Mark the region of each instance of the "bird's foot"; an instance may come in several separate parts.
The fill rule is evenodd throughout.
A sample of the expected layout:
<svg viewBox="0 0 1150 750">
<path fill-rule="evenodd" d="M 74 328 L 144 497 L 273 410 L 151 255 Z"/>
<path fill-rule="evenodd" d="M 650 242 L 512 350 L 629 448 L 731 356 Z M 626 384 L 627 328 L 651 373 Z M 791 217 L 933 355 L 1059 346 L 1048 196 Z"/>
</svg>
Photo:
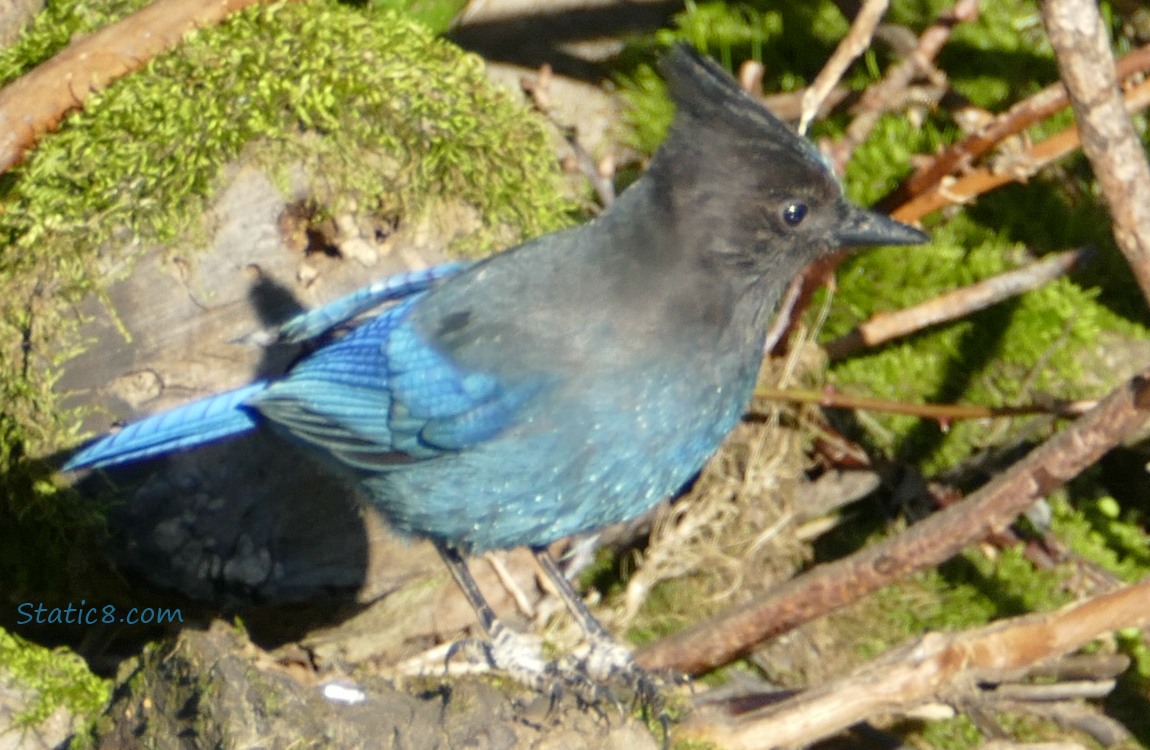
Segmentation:
<svg viewBox="0 0 1150 750">
<path fill-rule="evenodd" d="M 445 667 L 465 650 L 479 651 L 487 668 L 501 672 L 528 689 L 545 696 L 554 704 L 564 696 L 573 697 L 581 705 L 605 716 L 607 707 L 623 713 L 628 701 L 621 700 L 614 688 L 621 687 L 634 702 L 657 716 L 661 715 L 664 703 L 660 691 L 663 683 L 635 664 L 626 648 L 609 640 L 595 646 L 583 657 L 566 656 L 556 661 L 548 661 L 542 656 L 541 641 L 536 635 L 517 632 L 496 621 L 490 639 L 467 639 L 454 643 L 446 653 Z"/>
<path fill-rule="evenodd" d="M 582 705 L 603 714 L 602 707 L 606 704 L 610 704 L 621 710 L 622 705 L 602 681 L 597 679 L 578 663 L 572 664 L 566 660 L 548 661 L 542 656 L 541 639 L 537 636 L 516 632 L 497 621 L 490 640 L 485 642 L 485 652 L 489 666 L 506 674 L 517 682 L 548 698 L 553 706 L 565 695 L 571 695 Z"/>
<path fill-rule="evenodd" d="M 503 672 L 517 682 L 537 692 L 550 693 L 554 691 L 555 671 L 554 665 L 543 658 L 541 640 L 536 636 L 515 631 L 495 620 L 490 639 L 468 639 L 454 643 L 446 654 L 445 667 L 466 647 L 475 647 L 482 653 L 489 668 Z"/>
<path fill-rule="evenodd" d="M 588 643 L 589 649 L 585 656 L 578 658 L 563 671 L 579 673 L 585 682 L 595 685 L 599 694 L 609 696 L 620 710 L 624 707 L 611 687 L 618 686 L 631 697 L 631 706 L 640 708 L 646 716 L 657 719 L 662 726 L 665 739 L 669 730 L 670 719 L 665 694 L 666 687 L 690 684 L 685 676 L 672 672 L 654 672 L 647 670 L 635 663 L 630 649 L 615 641 L 605 633 L 600 636 L 591 636 Z"/>
</svg>

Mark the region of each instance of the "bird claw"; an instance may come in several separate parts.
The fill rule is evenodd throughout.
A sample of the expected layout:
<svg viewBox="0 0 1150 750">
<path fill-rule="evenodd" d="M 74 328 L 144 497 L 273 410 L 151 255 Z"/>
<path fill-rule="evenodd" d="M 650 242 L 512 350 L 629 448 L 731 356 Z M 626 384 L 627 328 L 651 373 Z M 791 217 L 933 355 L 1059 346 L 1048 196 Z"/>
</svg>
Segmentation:
<svg viewBox="0 0 1150 750">
<path fill-rule="evenodd" d="M 606 718 L 602 706 L 609 702 L 620 714 L 624 714 L 627 704 L 612 687 L 621 687 L 621 692 L 630 696 L 630 709 L 639 708 L 645 718 L 653 718 L 659 722 L 662 732 L 664 750 L 669 747 L 671 718 L 664 693 L 665 687 L 689 684 L 687 676 L 668 670 L 656 672 L 649 671 L 635 663 L 630 650 L 607 637 L 597 638 L 591 637 L 587 654 L 581 658 L 569 657 L 562 671 L 569 681 L 567 687 L 576 687 L 575 692 L 582 704 L 596 710 L 602 718 Z"/>
<path fill-rule="evenodd" d="M 589 644 L 589 652 L 577 663 L 577 669 L 585 673 L 591 681 L 598 685 L 620 685 L 632 698 L 632 707 L 639 707 L 646 714 L 656 717 L 665 727 L 669 719 L 666 712 L 666 701 L 662 691 L 670 684 L 679 685 L 686 681 L 684 677 L 673 672 L 661 673 L 651 672 L 636 664 L 629 649 L 608 638 L 593 638 Z M 613 701 L 621 711 L 623 706 L 618 700 Z"/>
<path fill-rule="evenodd" d="M 445 657 L 445 669 L 463 648 L 474 647 L 481 651 L 489 667 L 503 672 L 517 682 L 535 691 L 546 694 L 553 691 L 555 666 L 542 657 L 541 641 L 538 637 L 509 629 L 496 620 L 490 639 L 465 639 L 452 644 Z"/>
<path fill-rule="evenodd" d="M 609 640 L 594 643 L 584 658 L 568 657 L 549 662 L 542 657 L 540 638 L 515 631 L 498 622 L 490 639 L 466 639 L 452 644 L 445 657 L 446 666 L 465 648 L 473 647 L 478 649 L 491 669 L 501 671 L 518 683 L 538 693 L 549 696 L 554 704 L 565 694 L 572 695 L 583 706 L 603 713 L 600 708 L 607 703 L 622 714 L 627 707 L 627 701 L 621 700 L 611 686 L 617 686 L 634 699 L 632 703 L 657 716 L 663 716 L 665 703 L 661 690 L 667 683 L 680 681 L 651 673 L 635 664 L 628 649 Z"/>
</svg>

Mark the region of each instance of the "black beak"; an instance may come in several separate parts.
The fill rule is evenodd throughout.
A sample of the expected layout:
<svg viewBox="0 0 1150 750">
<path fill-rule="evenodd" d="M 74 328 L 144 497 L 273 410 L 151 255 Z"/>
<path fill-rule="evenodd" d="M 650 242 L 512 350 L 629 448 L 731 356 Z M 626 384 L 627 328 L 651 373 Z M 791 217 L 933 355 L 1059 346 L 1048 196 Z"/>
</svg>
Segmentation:
<svg viewBox="0 0 1150 750">
<path fill-rule="evenodd" d="M 897 245 L 920 244 L 929 241 L 929 236 L 920 230 L 892 219 L 887 216 L 852 206 L 848 206 L 848 212 L 834 233 L 834 242 L 840 247 Z"/>
</svg>

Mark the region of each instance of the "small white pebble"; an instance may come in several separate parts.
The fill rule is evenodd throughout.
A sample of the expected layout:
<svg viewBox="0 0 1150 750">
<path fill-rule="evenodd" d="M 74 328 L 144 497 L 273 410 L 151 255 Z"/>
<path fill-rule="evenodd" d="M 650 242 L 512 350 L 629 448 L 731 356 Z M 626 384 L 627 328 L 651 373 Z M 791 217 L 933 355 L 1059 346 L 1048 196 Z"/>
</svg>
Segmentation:
<svg viewBox="0 0 1150 750">
<path fill-rule="evenodd" d="M 329 682 L 322 686 L 323 695 L 330 701 L 350 705 L 355 705 L 361 703 L 366 700 L 366 696 L 365 692 L 353 684 L 336 682 Z"/>
</svg>

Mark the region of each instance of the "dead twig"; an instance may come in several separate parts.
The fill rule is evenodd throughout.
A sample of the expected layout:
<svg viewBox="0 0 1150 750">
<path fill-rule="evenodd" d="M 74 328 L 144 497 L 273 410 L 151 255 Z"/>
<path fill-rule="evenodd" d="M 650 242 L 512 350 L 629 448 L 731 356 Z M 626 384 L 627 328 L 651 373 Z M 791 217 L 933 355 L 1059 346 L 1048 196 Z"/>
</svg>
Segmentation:
<svg viewBox="0 0 1150 750">
<path fill-rule="evenodd" d="M 1048 86 L 1008 109 L 960 141 L 944 149 L 874 205 L 877 209 L 889 213 L 918 196 L 937 187 L 947 177 L 967 170 L 980 158 L 1006 139 L 1016 135 L 1068 106 L 1069 100 L 1064 85 L 1060 82 Z M 1122 80 L 1150 69 L 1150 44 L 1124 55 L 1117 63 L 1117 74 Z"/>
<path fill-rule="evenodd" d="M 797 132 L 803 134 L 829 95 L 853 61 L 870 47 L 877 27 L 889 6 L 889 0 L 865 0 L 852 22 L 847 34 L 841 39 L 835 50 L 813 82 L 803 93 L 801 114 Z"/>
<path fill-rule="evenodd" d="M 1097 5 L 1090 0 L 1046 0 L 1042 7 L 1042 15 L 1082 136 L 1082 147 L 1093 169 L 1112 216 L 1114 236 L 1146 298 L 1150 304 L 1150 169 L 1143 148 L 1123 105 L 1108 36 Z"/>
<path fill-rule="evenodd" d="M 763 594 L 745 605 L 643 647 L 636 654 L 637 662 L 649 669 L 672 669 L 692 673 L 713 669 L 752 650 L 758 643 L 850 603 L 914 571 L 932 567 L 950 558 L 970 544 L 1009 524 L 1021 511 L 1097 461 L 1107 451 L 1137 429 L 1150 415 L 1150 367 L 1108 395 L 1094 408 L 968 498 L 937 513 L 900 534 L 836 562 L 824 564 Z"/>
<path fill-rule="evenodd" d="M 1075 650 L 1106 633 L 1126 627 L 1150 625 L 1150 578 L 1137 583 L 1052 612 L 1012 618 L 960 633 L 933 633 L 891 651 L 832 684 L 810 690 L 775 705 L 745 714 L 734 720 L 716 710 L 700 709 L 682 729 L 685 734 L 706 739 L 731 750 L 765 747 L 783 748 L 804 746 L 837 733 L 858 722 L 877 715 L 902 714 L 939 699 L 948 704 L 962 704 L 964 691 L 974 684 L 998 684 L 1025 670 L 1031 665 Z"/>
<path fill-rule="evenodd" d="M 984 419 L 1043 414 L 1049 414 L 1071 418 L 1080 416 L 1095 405 L 1096 401 L 1052 401 L 1018 406 L 993 407 L 965 404 L 932 404 L 912 403 L 872 397 L 847 394 L 831 390 L 806 390 L 760 387 L 755 390 L 755 397 L 775 401 L 816 404 L 822 407 L 909 415 L 946 422 L 968 419 Z"/>
<path fill-rule="evenodd" d="M 916 195 L 908 201 L 890 211 L 891 216 L 905 222 L 917 221 L 926 215 L 950 205 L 969 203 L 978 196 L 1010 182 L 1024 182 L 1028 177 L 1049 164 L 1068 155 L 1078 149 L 1081 143 L 1077 127 L 1071 127 L 1032 146 L 1014 158 L 1015 169 L 1001 170 L 990 167 L 976 169 L 956 178 L 946 177 L 934 187 Z M 1139 111 L 1150 106 L 1150 80 L 1146 80 L 1126 91 L 1124 97 L 1127 111 Z"/>
<path fill-rule="evenodd" d="M 1053 254 L 1028 265 L 949 292 L 917 305 L 894 312 L 879 312 L 847 334 L 828 343 L 825 349 L 832 360 L 841 359 L 867 347 L 874 347 L 939 323 L 959 319 L 1009 298 L 1037 288 L 1087 263 L 1094 255 L 1094 248 L 1085 248 Z"/>
<path fill-rule="evenodd" d="M 975 19 L 978 14 L 978 0 L 958 0 L 950 11 L 943 14 L 920 35 L 918 45 L 910 55 L 887 71 L 882 81 L 868 88 L 856 108 L 856 115 L 847 129 L 846 136 L 833 146 L 831 159 L 837 171 L 841 172 L 856 147 L 866 139 L 882 114 L 891 110 L 903 98 L 902 94 L 916 77 L 925 76 L 945 81 L 943 74 L 935 68 L 933 61 L 951 36 L 954 26 Z"/>
</svg>

